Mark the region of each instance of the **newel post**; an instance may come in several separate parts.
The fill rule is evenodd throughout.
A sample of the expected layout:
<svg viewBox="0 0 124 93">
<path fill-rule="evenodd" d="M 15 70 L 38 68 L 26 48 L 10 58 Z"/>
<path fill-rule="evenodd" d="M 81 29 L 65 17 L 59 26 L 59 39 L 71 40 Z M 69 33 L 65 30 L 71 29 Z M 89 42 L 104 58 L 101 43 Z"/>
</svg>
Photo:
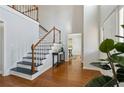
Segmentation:
<svg viewBox="0 0 124 93">
<path fill-rule="evenodd" d="M 35 60 L 34 55 L 34 45 L 33 43 L 31 47 L 32 53 L 32 63 L 31 70 L 33 74 L 35 71 L 34 58 Z"/>
</svg>

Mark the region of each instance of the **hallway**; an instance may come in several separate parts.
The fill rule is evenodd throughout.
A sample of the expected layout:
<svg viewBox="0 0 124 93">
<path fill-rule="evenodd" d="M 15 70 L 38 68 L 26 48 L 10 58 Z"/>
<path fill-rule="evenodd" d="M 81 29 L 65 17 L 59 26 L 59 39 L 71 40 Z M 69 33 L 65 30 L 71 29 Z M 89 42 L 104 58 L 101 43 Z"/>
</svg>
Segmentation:
<svg viewBox="0 0 124 93">
<path fill-rule="evenodd" d="M 77 58 L 71 60 L 73 61 L 66 62 L 62 64 L 61 64 L 58 66 L 50 69 L 34 80 L 31 81 L 24 79 L 14 76 L 8 76 L 4 77 L 0 76 L 0 86 L 3 87 L 12 87 L 16 86 L 21 87 L 78 87 L 83 86 L 90 80 L 94 77 L 102 74 L 98 71 L 90 70 L 86 69 L 82 69 L 82 67 L 80 63 L 80 59 L 79 57 Z"/>
</svg>

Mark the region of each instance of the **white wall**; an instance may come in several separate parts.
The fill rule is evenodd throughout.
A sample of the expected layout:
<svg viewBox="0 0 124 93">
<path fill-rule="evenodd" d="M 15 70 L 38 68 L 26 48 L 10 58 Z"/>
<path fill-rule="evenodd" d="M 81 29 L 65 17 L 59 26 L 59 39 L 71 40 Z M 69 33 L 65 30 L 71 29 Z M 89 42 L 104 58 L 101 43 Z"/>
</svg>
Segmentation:
<svg viewBox="0 0 124 93">
<path fill-rule="evenodd" d="M 4 22 L 0 21 L 0 74 L 2 74 L 3 64 L 3 29 L 4 31 L 3 23 Z"/>
<path fill-rule="evenodd" d="M 83 23 L 83 5 L 81 6 L 74 6 L 73 8 L 72 21 L 72 33 L 81 33 L 83 30 L 83 25 L 82 27 Z"/>
<path fill-rule="evenodd" d="M 100 26 L 101 30 L 100 33 L 103 33 L 103 39 L 110 38 L 115 40 L 116 42 L 118 39 L 118 38 L 114 36 L 118 34 L 118 6 L 116 5 L 103 5 L 101 6 L 100 7 Z M 100 52 L 100 58 L 106 58 L 106 54 Z M 101 38 L 101 40 L 100 43 L 102 40 Z M 104 32 L 101 32 L 102 31 Z"/>
<path fill-rule="evenodd" d="M 83 16 L 83 6 L 56 6 L 52 5 L 54 6 L 41 5 L 40 7 L 39 5 L 39 18 L 40 24 L 46 28 L 48 30 L 49 30 L 54 26 L 55 26 L 61 30 L 62 32 L 62 42 L 64 46 L 64 48 L 66 52 L 66 59 L 67 57 L 67 39 L 68 33 L 78 33 L 83 31 L 83 20 L 82 22 Z"/>
<path fill-rule="evenodd" d="M 117 31 L 118 29 L 118 16 L 117 12 L 118 12 L 116 8 L 116 11 L 114 12 L 113 12 L 111 16 L 106 20 L 106 19 L 110 13 L 118 6 L 110 5 L 102 5 L 104 6 L 100 5 L 102 6 L 84 6 L 84 34 L 83 32 L 84 36 L 84 61 L 86 64 L 86 65 L 90 63 L 88 62 L 93 62 L 94 60 L 98 60 L 100 56 L 100 58 L 107 57 L 104 55 L 98 50 L 100 36 L 100 32 L 98 30 L 103 28 L 104 30 L 103 36 L 105 40 L 106 37 L 107 38 L 111 38 L 115 40 L 116 40 L 115 35 L 119 32 Z M 86 60 L 87 62 L 87 63 L 85 62 Z"/>
<path fill-rule="evenodd" d="M 0 9 L 0 21 L 1 19 L 4 23 L 4 40 L 5 38 L 4 43 L 5 43 L 4 46 L 5 52 L 4 57 L 5 55 L 4 60 L 4 75 L 8 75 L 11 68 L 15 66 L 16 66 L 16 62 L 22 59 L 22 57 L 27 53 L 25 52 L 31 51 L 31 44 L 36 40 L 37 40 L 39 32 L 37 31 L 39 31 L 39 27 L 38 23 L 34 22 L 28 18 L 27 18 L 23 16 L 19 16 L 21 15 L 17 13 L 19 12 L 15 12 L 13 9 L 9 9 L 3 6 L 1 6 Z"/>
<path fill-rule="evenodd" d="M 103 23 L 107 17 L 117 6 L 118 5 L 101 5 L 100 8 L 100 22 L 101 20 L 100 24 L 104 24 Z"/>
<path fill-rule="evenodd" d="M 2 71 L 2 33 L 1 22 L 0 24 L 0 75 Z"/>
<path fill-rule="evenodd" d="M 105 30 L 103 32 L 103 36 L 104 40 L 106 38 L 111 38 L 115 40 L 118 39 L 114 36 L 118 33 L 118 9 L 116 9 L 117 7 L 117 5 L 103 5 L 105 6 L 100 6 L 100 23 L 101 29 Z M 114 9 L 115 11 L 112 13 L 112 12 Z"/>
<path fill-rule="evenodd" d="M 84 53 L 83 51 L 84 55 L 84 67 L 89 68 L 90 68 L 90 63 L 98 59 L 99 57 L 99 53 L 98 49 L 99 43 L 99 27 L 98 23 L 99 25 L 99 19 L 98 21 L 99 17 L 98 10 L 98 6 L 84 6 L 84 25 L 83 40 L 83 47 L 84 45 L 83 49 Z"/>
<path fill-rule="evenodd" d="M 75 55 L 81 55 L 81 47 L 82 49 L 81 44 L 82 44 L 81 41 L 81 34 L 69 34 L 68 36 L 68 40 L 70 37 L 72 40 L 72 54 Z"/>
<path fill-rule="evenodd" d="M 114 12 L 111 16 L 104 24 L 102 27 L 104 30 L 104 34 L 103 32 L 104 39 L 107 38 L 111 38 L 115 40 L 116 40 L 116 37 L 115 36 L 117 32 L 116 29 L 116 24 L 117 26 L 116 21 L 116 12 Z"/>
</svg>

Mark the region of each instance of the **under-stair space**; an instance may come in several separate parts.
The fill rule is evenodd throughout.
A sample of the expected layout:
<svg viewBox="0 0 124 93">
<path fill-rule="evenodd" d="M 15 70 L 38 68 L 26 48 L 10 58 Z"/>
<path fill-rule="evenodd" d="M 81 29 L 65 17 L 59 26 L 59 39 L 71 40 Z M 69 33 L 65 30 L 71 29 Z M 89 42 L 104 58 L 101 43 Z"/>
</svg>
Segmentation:
<svg viewBox="0 0 124 93">
<path fill-rule="evenodd" d="M 18 62 L 17 63 L 17 67 L 16 67 L 12 69 L 11 70 L 11 74 L 14 75 L 27 79 L 32 80 L 37 77 L 45 71 L 50 67 L 51 67 L 52 64 L 49 64 L 53 62 L 50 62 L 51 60 L 52 47 L 54 47 L 52 43 L 50 45 L 49 43 L 47 44 L 43 43 L 45 44 L 38 45 L 40 46 L 34 50 L 36 50 L 35 53 L 37 56 L 36 58 L 35 56 L 35 61 L 37 61 L 37 63 L 34 63 L 36 69 L 35 72 L 33 72 L 31 71 L 32 61 L 32 53 L 31 51 L 27 53 L 28 54 L 24 57 L 23 57 L 22 61 Z M 48 60 L 49 58 L 49 62 Z"/>
</svg>

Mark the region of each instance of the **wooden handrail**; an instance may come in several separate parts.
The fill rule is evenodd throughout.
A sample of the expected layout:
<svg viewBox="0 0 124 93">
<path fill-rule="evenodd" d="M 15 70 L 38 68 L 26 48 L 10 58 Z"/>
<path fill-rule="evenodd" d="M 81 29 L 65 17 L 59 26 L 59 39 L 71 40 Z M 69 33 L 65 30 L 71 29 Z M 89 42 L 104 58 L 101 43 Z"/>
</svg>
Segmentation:
<svg viewBox="0 0 124 93">
<path fill-rule="evenodd" d="M 12 8 L 15 8 L 15 5 L 12 5 Z"/>
<path fill-rule="evenodd" d="M 62 31 L 56 28 L 54 29 L 60 32 Z"/>
<path fill-rule="evenodd" d="M 124 36 L 115 35 L 115 37 L 124 38 Z"/>
<path fill-rule="evenodd" d="M 47 35 L 53 31 L 53 27 L 49 32 L 42 37 L 38 42 L 34 44 L 34 48 L 44 39 Z"/>
<path fill-rule="evenodd" d="M 25 13 L 37 10 L 37 8 L 33 8 L 31 9 L 23 12 L 21 13 Z"/>
<path fill-rule="evenodd" d="M 46 32 L 50 32 L 48 30 L 41 25 L 39 23 L 39 27 L 45 31 Z"/>
<path fill-rule="evenodd" d="M 36 21 L 40 20 L 38 19 L 38 15 L 39 11 L 38 13 L 39 10 L 37 6 L 35 5 L 8 5 L 8 6 L 21 13 L 25 15 L 26 16 L 27 16 Z M 37 12 L 32 12 L 35 11 Z M 34 13 L 35 13 L 35 14 L 34 15 Z"/>
<path fill-rule="evenodd" d="M 40 39 L 36 42 L 37 43 L 32 44 L 31 48 L 32 52 L 32 63 L 31 70 L 33 74 L 35 71 L 35 67 L 34 63 L 35 65 L 35 60 L 34 51 L 37 46 L 49 35 L 52 31 L 54 31 L 53 34 L 53 43 L 55 43 L 55 31 L 58 31 L 59 33 L 59 43 L 61 39 L 61 31 L 54 27 L 49 31 Z"/>
</svg>

